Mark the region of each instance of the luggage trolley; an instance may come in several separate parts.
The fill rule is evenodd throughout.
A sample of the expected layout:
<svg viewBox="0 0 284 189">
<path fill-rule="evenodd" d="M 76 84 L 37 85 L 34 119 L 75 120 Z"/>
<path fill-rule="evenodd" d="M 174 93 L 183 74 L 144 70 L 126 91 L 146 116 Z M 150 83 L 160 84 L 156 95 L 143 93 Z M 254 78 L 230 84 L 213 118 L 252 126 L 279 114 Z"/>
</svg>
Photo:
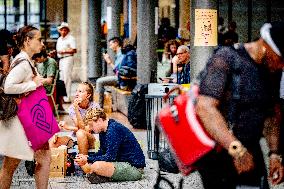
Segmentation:
<svg viewBox="0 0 284 189">
<path fill-rule="evenodd" d="M 157 160 L 158 150 L 166 147 L 167 145 L 166 138 L 160 133 L 159 129 L 155 127 L 155 120 L 158 113 L 162 108 L 163 106 L 169 104 L 167 103 L 171 103 L 176 95 L 174 95 L 170 96 L 169 101 L 165 104 L 163 101 L 163 96 L 173 87 L 177 85 L 175 84 L 166 84 L 150 83 L 148 86 L 148 94 L 145 94 L 146 110 L 146 114 L 147 136 L 147 146 L 148 148 L 147 153 L 149 158 L 152 159 Z"/>
</svg>

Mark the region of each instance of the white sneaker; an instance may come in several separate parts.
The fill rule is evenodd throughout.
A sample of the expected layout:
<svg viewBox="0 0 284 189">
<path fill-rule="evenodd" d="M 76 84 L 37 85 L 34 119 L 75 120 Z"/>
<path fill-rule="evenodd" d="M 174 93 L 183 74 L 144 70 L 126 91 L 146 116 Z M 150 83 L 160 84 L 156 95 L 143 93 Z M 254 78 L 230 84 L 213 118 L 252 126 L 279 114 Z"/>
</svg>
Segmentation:
<svg viewBox="0 0 284 189">
<path fill-rule="evenodd" d="M 63 97 L 64 103 L 71 103 L 71 101 L 69 97 Z"/>
</svg>

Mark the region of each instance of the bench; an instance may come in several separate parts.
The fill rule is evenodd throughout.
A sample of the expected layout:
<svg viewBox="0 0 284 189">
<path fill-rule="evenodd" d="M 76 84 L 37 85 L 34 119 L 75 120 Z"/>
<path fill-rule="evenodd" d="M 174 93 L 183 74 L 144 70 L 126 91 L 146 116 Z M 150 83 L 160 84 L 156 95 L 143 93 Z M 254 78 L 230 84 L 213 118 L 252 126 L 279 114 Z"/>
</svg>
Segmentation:
<svg viewBox="0 0 284 189">
<path fill-rule="evenodd" d="M 127 91 L 123 90 L 120 89 L 115 87 L 111 87 L 112 100 L 113 104 L 113 111 L 118 111 L 122 113 L 126 116 L 127 116 L 128 112 L 128 104 L 131 93 L 131 91 Z"/>
</svg>

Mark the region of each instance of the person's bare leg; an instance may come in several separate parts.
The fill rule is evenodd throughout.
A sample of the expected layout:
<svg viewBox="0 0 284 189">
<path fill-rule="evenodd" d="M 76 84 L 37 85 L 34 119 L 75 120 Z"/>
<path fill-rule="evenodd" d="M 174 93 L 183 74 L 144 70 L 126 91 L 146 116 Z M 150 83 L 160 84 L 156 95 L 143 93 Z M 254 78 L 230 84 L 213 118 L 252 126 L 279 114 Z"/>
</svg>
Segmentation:
<svg viewBox="0 0 284 189">
<path fill-rule="evenodd" d="M 98 175 L 106 177 L 112 177 L 113 173 L 114 175 L 115 168 L 114 164 L 111 162 L 99 161 L 97 161 L 92 164 L 91 165 L 91 172 L 93 172 L 97 174 Z"/>
<path fill-rule="evenodd" d="M 12 179 L 13 175 L 21 160 L 10 157 L 5 156 L 3 160 L 2 167 L 0 173 L 0 189 L 9 189 L 11 185 L 12 181 Z"/>
<path fill-rule="evenodd" d="M 36 188 L 39 189 L 47 189 L 48 187 L 48 183 L 50 168 L 51 157 L 51 153 L 49 148 L 49 144 L 47 142 L 41 149 L 36 151 L 35 154 L 36 166 L 35 170 L 35 174 Z"/>
<path fill-rule="evenodd" d="M 88 153 L 88 149 L 94 148 L 95 137 L 91 134 L 85 131 L 86 130 L 79 129 L 76 133 L 76 137 L 77 137 L 79 153 L 82 154 L 87 155 Z M 94 145 L 91 145 L 92 144 Z"/>
<path fill-rule="evenodd" d="M 95 136 L 88 132 L 87 131 L 88 145 L 88 149 L 95 149 L 95 143 L 96 139 Z"/>
</svg>

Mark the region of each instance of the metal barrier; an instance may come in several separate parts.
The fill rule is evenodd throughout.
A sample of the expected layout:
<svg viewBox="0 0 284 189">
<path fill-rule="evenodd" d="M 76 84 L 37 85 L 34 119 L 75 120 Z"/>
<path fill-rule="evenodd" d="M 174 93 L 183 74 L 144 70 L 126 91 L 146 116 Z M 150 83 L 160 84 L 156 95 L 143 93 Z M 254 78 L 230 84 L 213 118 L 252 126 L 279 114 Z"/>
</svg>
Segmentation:
<svg viewBox="0 0 284 189">
<path fill-rule="evenodd" d="M 158 128 L 155 127 L 155 121 L 157 113 L 161 110 L 164 105 L 166 105 L 163 101 L 163 96 L 161 95 L 151 95 L 147 94 L 145 95 L 146 107 L 146 114 L 147 134 L 147 144 L 148 148 L 147 155 L 148 153 L 148 158 L 156 160 L 157 159 L 158 151 L 159 149 L 164 148 L 168 145 L 167 144 L 165 137 L 160 133 Z M 174 95 L 169 98 L 169 102 L 166 103 L 172 103 L 172 102 L 175 96 Z"/>
</svg>

